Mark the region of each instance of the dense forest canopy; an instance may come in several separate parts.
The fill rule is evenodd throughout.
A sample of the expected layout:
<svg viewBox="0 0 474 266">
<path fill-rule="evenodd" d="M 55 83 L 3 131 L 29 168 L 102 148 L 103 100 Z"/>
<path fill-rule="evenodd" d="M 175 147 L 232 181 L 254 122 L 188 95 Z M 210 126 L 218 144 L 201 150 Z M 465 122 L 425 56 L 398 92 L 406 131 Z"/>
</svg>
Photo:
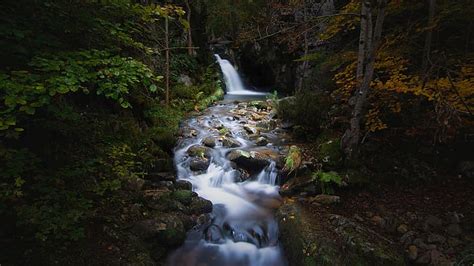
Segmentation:
<svg viewBox="0 0 474 266">
<path fill-rule="evenodd" d="M 222 98 L 224 79 L 214 59 L 216 53 L 231 61 L 242 75 L 246 84 L 274 93 L 266 97 L 277 112 L 274 116 L 289 125 L 294 140 L 305 144 L 314 161 L 310 168 L 324 194 L 331 194 L 351 177 L 357 187 L 386 182 L 390 184 L 429 182 L 458 174 L 460 168 L 473 172 L 474 124 L 474 1 L 429 0 L 423 1 L 399 0 L 183 0 L 165 1 L 143 0 L 3 0 L 0 6 L 0 205 L 0 265 L 35 264 L 90 264 L 90 260 L 77 258 L 79 253 L 98 259 L 94 263 L 113 264 L 114 258 L 100 252 L 103 242 L 128 242 L 115 245 L 125 249 L 126 263 L 133 264 L 154 249 L 153 263 L 163 263 L 171 249 L 137 244 L 124 228 L 150 214 L 164 217 L 168 210 L 148 208 L 143 186 L 157 178 L 161 182 L 171 181 L 160 175 L 173 175 L 173 153 L 184 118 L 203 111 L 212 103 Z M 288 151 L 285 168 L 280 169 L 288 179 L 301 175 L 302 156 L 296 148 Z M 171 206 L 173 201 L 167 198 L 161 205 Z"/>
</svg>

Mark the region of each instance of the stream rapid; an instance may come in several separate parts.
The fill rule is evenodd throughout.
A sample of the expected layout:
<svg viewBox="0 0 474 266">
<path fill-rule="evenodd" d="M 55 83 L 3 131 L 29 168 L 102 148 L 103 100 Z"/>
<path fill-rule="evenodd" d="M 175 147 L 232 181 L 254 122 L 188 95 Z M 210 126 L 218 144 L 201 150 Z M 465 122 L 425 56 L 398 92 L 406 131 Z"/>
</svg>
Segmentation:
<svg viewBox="0 0 474 266">
<path fill-rule="evenodd" d="M 268 126 L 272 121 L 269 110 L 259 109 L 247 101 L 224 100 L 206 110 L 202 115 L 190 119 L 181 126 L 188 132 L 181 140 L 175 150 L 175 163 L 178 179 L 188 181 L 199 196 L 212 202 L 213 210 L 207 222 L 197 226 L 190 231 L 184 244 L 169 257 L 167 264 L 184 266 L 199 265 L 250 265 L 254 266 L 273 265 L 278 266 L 287 264 L 278 240 L 279 235 L 278 224 L 274 217 L 274 212 L 282 202 L 279 194 L 277 162 L 280 151 L 278 146 L 271 144 L 278 142 L 278 135 Z M 222 69 L 228 90 L 237 94 L 248 95 L 243 87 L 235 88 L 234 84 L 241 85 L 240 78 L 232 65 L 216 56 Z M 233 69 L 229 73 L 228 65 Z"/>
</svg>

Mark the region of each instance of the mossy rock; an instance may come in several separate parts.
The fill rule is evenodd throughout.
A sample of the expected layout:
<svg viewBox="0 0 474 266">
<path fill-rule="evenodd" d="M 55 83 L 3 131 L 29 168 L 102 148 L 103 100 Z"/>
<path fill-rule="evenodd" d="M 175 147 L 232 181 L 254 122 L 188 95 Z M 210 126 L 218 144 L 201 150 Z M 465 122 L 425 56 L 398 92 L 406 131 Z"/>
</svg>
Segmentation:
<svg viewBox="0 0 474 266">
<path fill-rule="evenodd" d="M 173 192 L 172 191 L 171 198 L 185 205 L 187 205 L 191 204 L 192 201 L 195 194 L 195 193 L 189 190 L 177 190 Z"/>
<path fill-rule="evenodd" d="M 209 158 L 211 155 L 211 148 L 200 145 L 194 145 L 187 149 L 187 151 L 188 155 L 192 157 L 204 157 Z"/>
</svg>

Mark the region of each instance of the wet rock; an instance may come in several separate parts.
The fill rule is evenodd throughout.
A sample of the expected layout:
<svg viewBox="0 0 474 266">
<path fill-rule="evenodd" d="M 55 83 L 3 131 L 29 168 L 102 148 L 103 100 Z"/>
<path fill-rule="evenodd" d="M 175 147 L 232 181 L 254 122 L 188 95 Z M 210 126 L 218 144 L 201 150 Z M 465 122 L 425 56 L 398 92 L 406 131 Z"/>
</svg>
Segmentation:
<svg viewBox="0 0 474 266">
<path fill-rule="evenodd" d="M 457 236 L 461 234 L 462 232 L 462 230 L 459 224 L 450 224 L 447 228 L 447 233 L 451 236 Z"/>
<path fill-rule="evenodd" d="M 257 172 L 269 165 L 269 160 L 274 159 L 279 156 L 273 151 L 266 150 L 252 151 L 247 151 L 238 149 L 230 152 L 227 157 L 230 161 L 235 162 L 238 167 L 246 170 L 250 172 Z"/>
<path fill-rule="evenodd" d="M 228 137 L 224 138 L 223 137 L 222 144 L 224 147 L 233 148 L 239 147 L 241 146 L 240 142 L 239 142 L 236 140 L 232 138 Z"/>
<path fill-rule="evenodd" d="M 208 200 L 204 199 L 200 197 L 193 197 L 191 203 L 188 209 L 189 209 L 188 213 L 192 214 L 201 215 L 199 214 L 211 213 L 213 208 L 212 206 L 212 202 Z"/>
<path fill-rule="evenodd" d="M 190 169 L 193 171 L 206 171 L 210 164 L 210 160 L 206 158 L 200 157 L 191 158 L 191 159 L 189 163 Z"/>
<path fill-rule="evenodd" d="M 418 255 L 418 249 L 415 245 L 411 245 L 408 247 L 407 254 L 409 259 L 412 260 L 412 261 L 417 259 Z"/>
<path fill-rule="evenodd" d="M 202 143 L 203 145 L 208 147 L 213 148 L 216 146 L 216 142 L 214 137 L 210 136 L 205 138 L 202 141 Z"/>
<path fill-rule="evenodd" d="M 254 127 L 249 125 L 245 125 L 244 124 L 243 129 L 249 134 L 255 135 L 258 134 L 258 130 Z"/>
<path fill-rule="evenodd" d="M 260 137 L 256 140 L 255 144 L 256 142 L 256 145 L 261 146 L 266 146 L 268 144 L 268 140 L 264 137 Z"/>
<path fill-rule="evenodd" d="M 314 201 L 321 204 L 326 205 L 335 204 L 340 202 L 340 198 L 339 196 L 331 195 L 321 194 L 312 198 L 311 201 Z"/>
<path fill-rule="evenodd" d="M 404 233 L 408 232 L 408 226 L 406 224 L 402 224 L 397 227 L 397 232 L 401 234 L 406 234 Z"/>
<path fill-rule="evenodd" d="M 174 187 L 179 190 L 192 190 L 192 184 L 190 182 L 183 180 L 179 180 L 175 182 Z"/>
<path fill-rule="evenodd" d="M 250 118 L 254 121 L 259 121 L 263 119 L 263 116 L 260 115 L 256 113 L 252 113 L 250 116 Z"/>
<path fill-rule="evenodd" d="M 189 147 L 187 151 L 188 155 L 192 157 L 203 157 L 210 158 L 211 156 L 211 149 L 208 147 L 203 146 L 199 145 L 194 145 L 190 147 Z"/>
<path fill-rule="evenodd" d="M 426 232 L 436 229 L 442 226 L 443 221 L 439 218 L 433 215 L 429 215 L 425 220 L 423 224 L 423 230 Z"/>
<path fill-rule="evenodd" d="M 430 233 L 427 238 L 428 243 L 439 243 L 441 244 L 445 242 L 446 240 L 446 238 L 438 234 Z"/>
<path fill-rule="evenodd" d="M 212 224 L 209 227 L 208 226 L 204 232 L 204 233 L 206 241 L 217 244 L 220 244 L 225 243 L 225 238 L 222 229 L 216 225 Z"/>
</svg>

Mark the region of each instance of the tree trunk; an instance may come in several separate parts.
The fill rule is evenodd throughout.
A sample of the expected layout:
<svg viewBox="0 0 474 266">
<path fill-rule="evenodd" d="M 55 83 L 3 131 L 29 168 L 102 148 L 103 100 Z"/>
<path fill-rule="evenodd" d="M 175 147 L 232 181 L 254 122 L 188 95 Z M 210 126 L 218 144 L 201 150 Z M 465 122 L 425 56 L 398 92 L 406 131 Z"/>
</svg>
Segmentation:
<svg viewBox="0 0 474 266">
<path fill-rule="evenodd" d="M 187 10 L 187 19 L 188 23 L 187 34 L 188 55 L 192 56 L 195 55 L 195 52 L 193 48 L 192 34 L 191 21 L 191 7 L 189 1 L 190 0 L 186 0 L 185 3 Z"/>
<path fill-rule="evenodd" d="M 423 73 L 426 73 L 428 69 L 428 65 L 430 58 L 431 51 L 432 37 L 433 30 L 432 28 L 434 23 L 435 7 L 436 1 L 434 0 L 428 0 L 429 2 L 428 28 L 429 26 L 429 28 L 426 34 L 425 43 L 423 53 L 422 67 Z"/>
<path fill-rule="evenodd" d="M 369 55 L 366 67 L 364 73 L 363 80 L 357 95 L 356 96 L 356 101 L 352 117 L 350 123 L 350 128 L 345 133 L 342 139 L 342 147 L 346 155 L 350 158 L 358 151 L 358 147 L 361 137 L 360 126 L 367 100 L 367 96 L 370 89 L 370 84 L 373 78 L 375 58 L 376 56 L 376 51 L 379 45 L 381 37 L 385 15 L 385 10 L 388 0 L 378 0 L 378 7 L 377 18 L 372 39 L 372 44 L 369 50 Z"/>
<path fill-rule="evenodd" d="M 361 17 L 360 15 L 361 22 L 360 26 L 359 47 L 357 63 L 357 68 L 356 75 L 358 82 L 362 79 L 365 63 L 366 59 L 365 59 L 367 47 L 368 34 L 367 30 L 368 20 L 367 22 L 368 14 L 368 10 L 367 1 L 363 0 L 361 4 Z"/>
<path fill-rule="evenodd" d="M 169 20 L 167 15 L 165 18 L 165 67 L 165 84 L 166 92 L 165 101 L 167 106 L 168 106 L 170 101 L 169 92 L 169 88 L 170 68 L 169 70 L 170 64 L 170 58 L 169 39 Z"/>
<path fill-rule="evenodd" d="M 309 62 L 306 60 L 302 61 L 301 70 L 299 77 L 297 88 L 297 91 L 301 91 L 303 88 L 304 80 L 306 76 Z M 306 57 L 308 53 L 309 46 L 308 39 L 308 32 L 305 28 L 304 37 L 304 43 L 303 47 L 304 51 L 303 57 Z M 307 14 L 306 1 L 304 1 L 303 6 L 303 22 L 307 22 Z"/>
</svg>

